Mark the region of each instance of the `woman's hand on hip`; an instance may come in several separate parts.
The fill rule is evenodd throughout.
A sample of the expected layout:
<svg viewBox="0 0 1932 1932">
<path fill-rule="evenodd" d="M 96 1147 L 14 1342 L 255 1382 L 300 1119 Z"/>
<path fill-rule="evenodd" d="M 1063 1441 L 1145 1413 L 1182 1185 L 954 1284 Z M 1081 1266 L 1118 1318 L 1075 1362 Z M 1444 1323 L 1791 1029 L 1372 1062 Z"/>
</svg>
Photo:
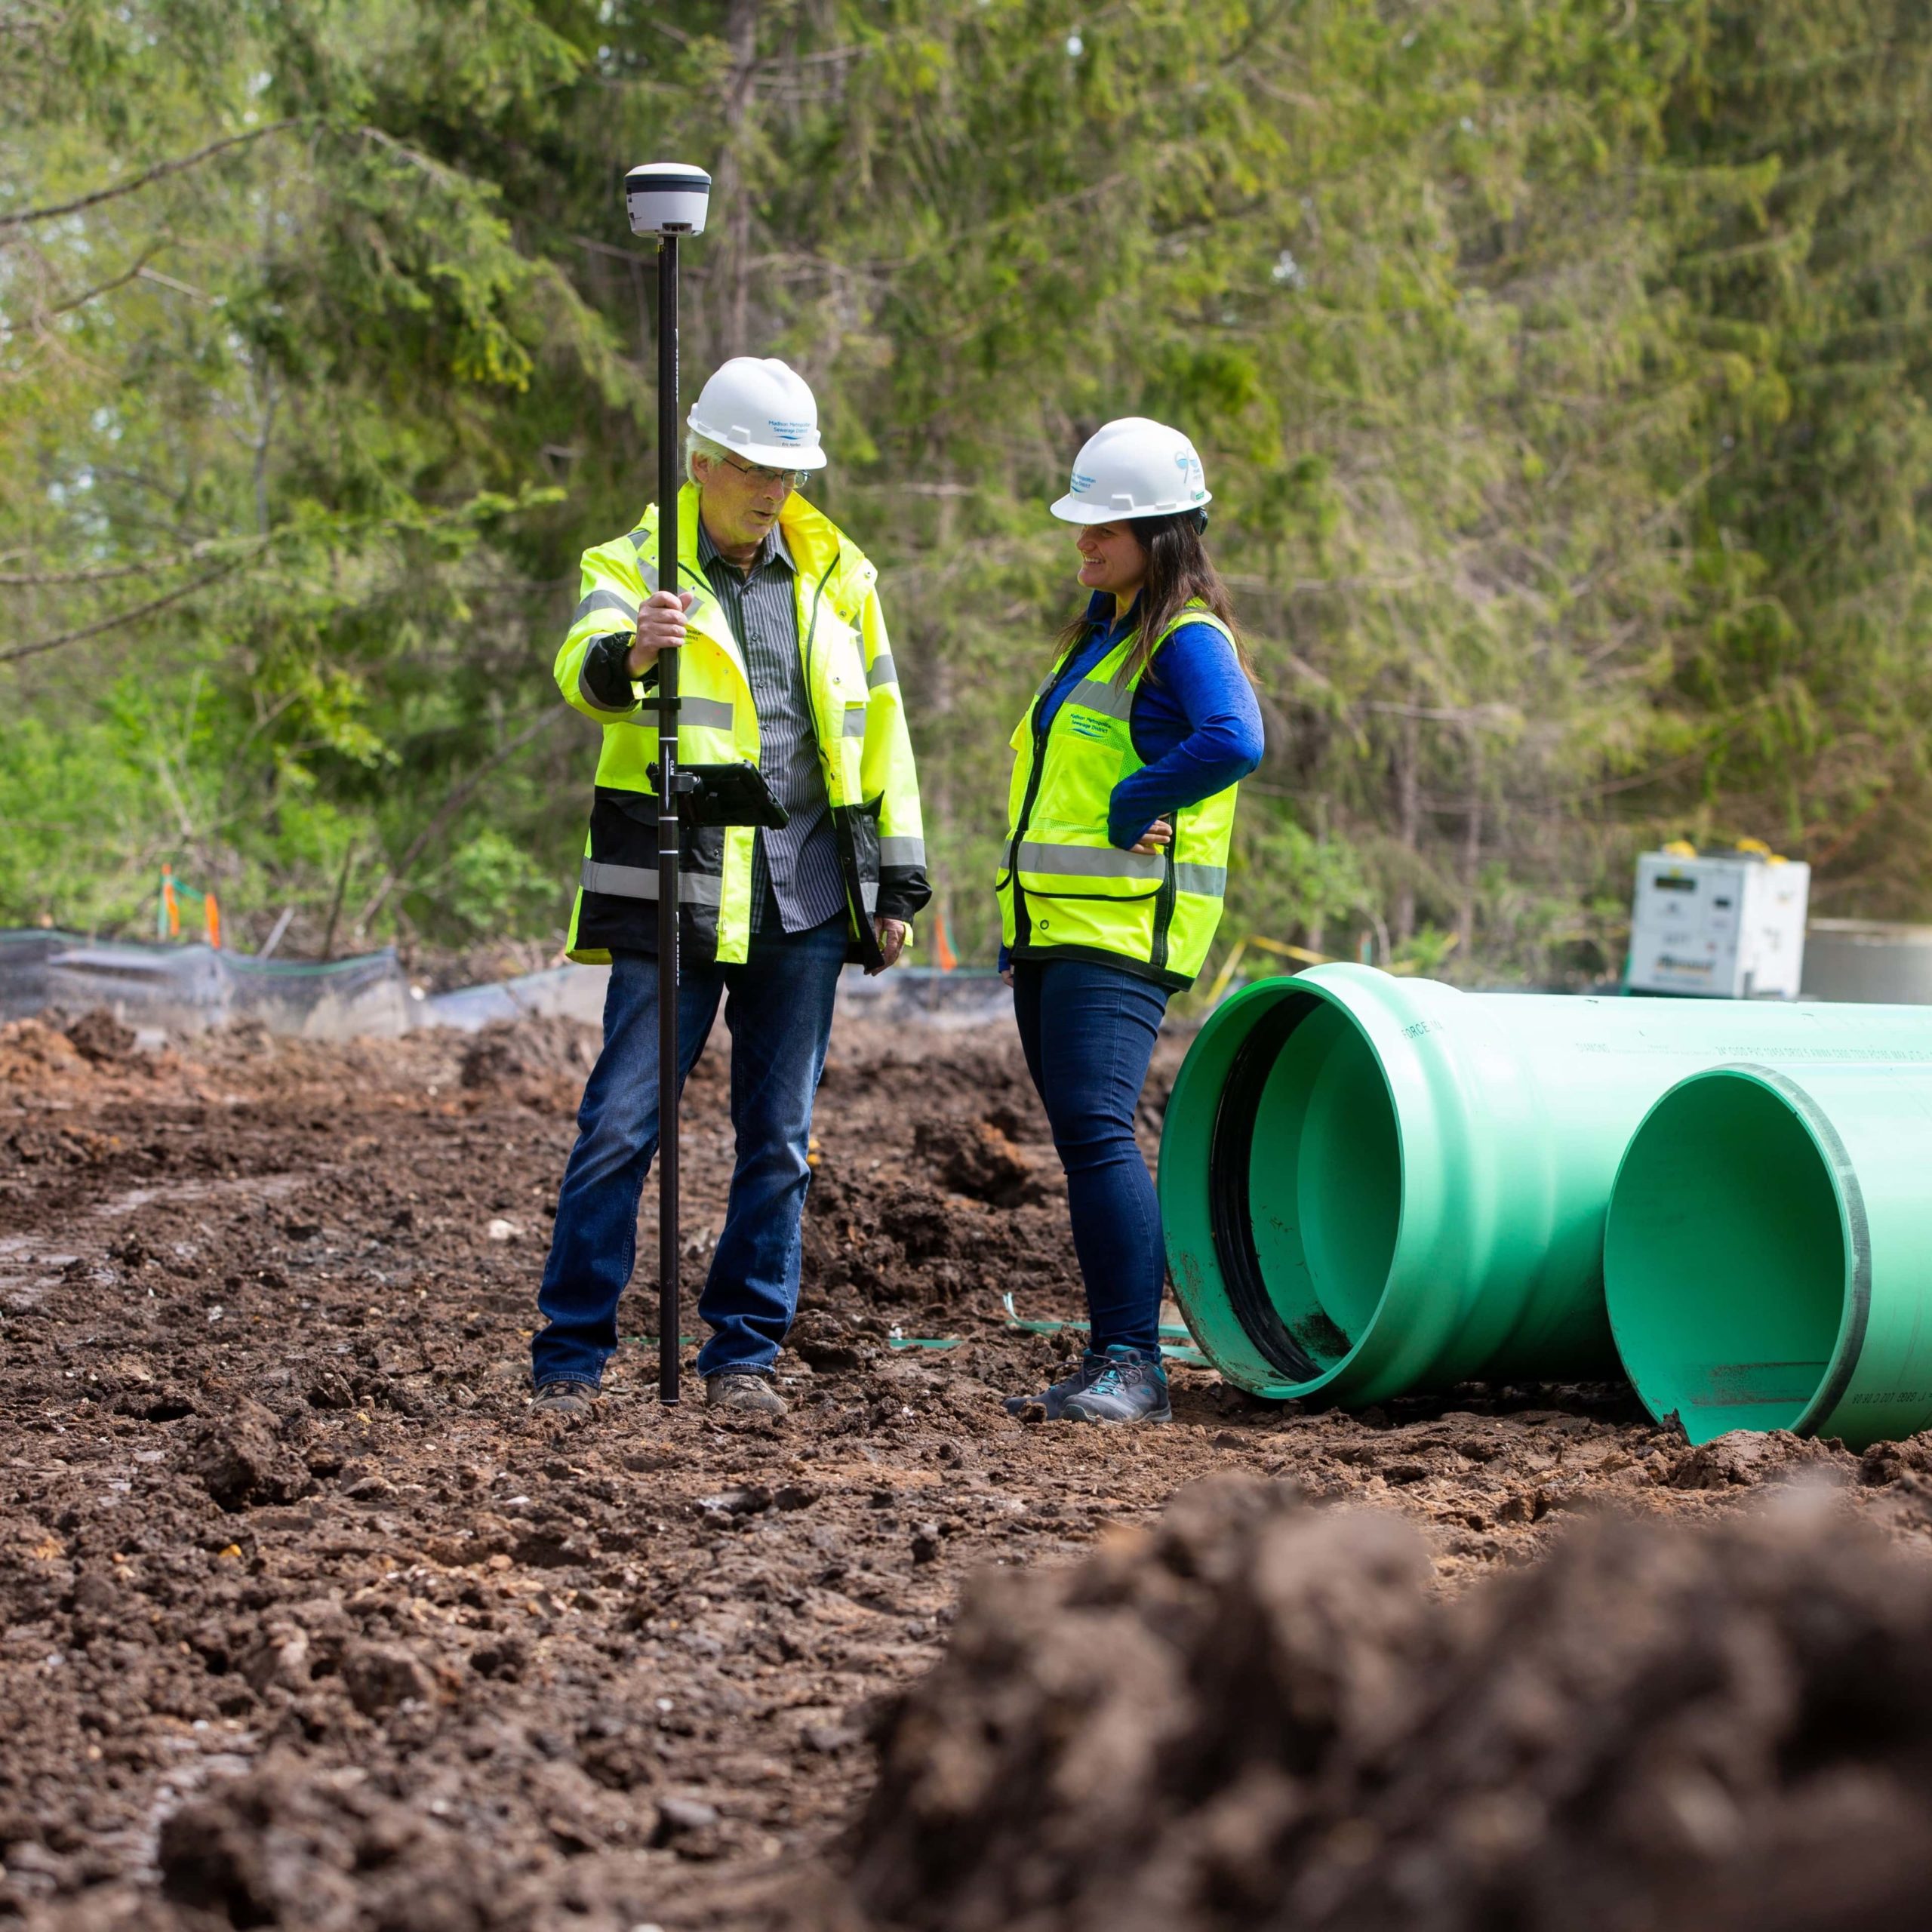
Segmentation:
<svg viewBox="0 0 1932 1932">
<path fill-rule="evenodd" d="M 1157 819 L 1143 832 L 1137 842 L 1128 849 L 1133 853 L 1143 855 L 1152 855 L 1170 846 L 1173 841 L 1174 833 L 1171 822 L 1163 817 Z"/>
<path fill-rule="evenodd" d="M 686 615 L 695 605 L 694 592 L 660 591 L 653 594 L 640 608 L 635 641 L 626 656 L 626 669 L 630 675 L 639 678 L 650 669 L 660 651 L 679 648 L 685 641 Z"/>
</svg>

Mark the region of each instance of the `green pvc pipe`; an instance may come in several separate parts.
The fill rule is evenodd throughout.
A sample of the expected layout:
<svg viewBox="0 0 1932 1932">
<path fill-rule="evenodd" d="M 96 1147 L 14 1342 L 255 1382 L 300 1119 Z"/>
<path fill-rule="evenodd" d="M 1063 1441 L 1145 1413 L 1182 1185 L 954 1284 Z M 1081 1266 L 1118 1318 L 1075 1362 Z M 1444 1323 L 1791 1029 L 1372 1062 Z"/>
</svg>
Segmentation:
<svg viewBox="0 0 1932 1932">
<path fill-rule="evenodd" d="M 1614 1187 L 1606 1229 L 1605 1278 L 1608 1315 L 1621 1359 L 1646 1407 L 1661 1420 L 1675 1415 L 1694 1444 L 1738 1428 L 1840 1438 L 1854 1448 L 1912 1435 L 1932 1424 L 1932 1075 L 1923 1066 L 1810 1066 L 1791 1069 L 1754 1065 L 1718 1069 L 1684 1079 L 1656 1103 L 1631 1140 Z"/>
<path fill-rule="evenodd" d="M 1616 1373 L 1602 1287 L 1603 1223 L 1611 1187 L 1628 1140 L 1653 1103 L 1681 1076 L 1728 1062 L 1932 1062 L 1932 1008 L 1465 993 L 1443 984 L 1343 964 L 1254 984 L 1223 1002 L 1203 1026 L 1179 1073 L 1167 1111 L 1158 1174 L 1161 1210 L 1175 1292 L 1195 1340 L 1225 1377 L 1275 1400 L 1313 1396 L 1357 1406 L 1471 1379 L 1558 1379 Z"/>
</svg>

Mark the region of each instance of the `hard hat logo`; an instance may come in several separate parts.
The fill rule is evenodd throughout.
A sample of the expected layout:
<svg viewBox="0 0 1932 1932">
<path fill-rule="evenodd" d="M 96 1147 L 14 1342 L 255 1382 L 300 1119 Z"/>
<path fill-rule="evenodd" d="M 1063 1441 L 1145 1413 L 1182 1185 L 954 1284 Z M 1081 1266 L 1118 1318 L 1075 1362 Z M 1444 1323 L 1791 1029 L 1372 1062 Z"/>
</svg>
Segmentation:
<svg viewBox="0 0 1932 1932">
<path fill-rule="evenodd" d="M 705 384 L 687 420 L 691 432 L 738 453 L 752 463 L 798 469 L 821 469 L 828 460 L 820 441 L 817 404 L 809 386 L 798 373 L 778 358 L 738 357 L 724 363 Z"/>
<path fill-rule="evenodd" d="M 1211 500 L 1201 460 L 1190 440 L 1178 430 L 1146 418 L 1131 417 L 1109 422 L 1088 441 L 1075 460 L 1068 493 L 1051 506 L 1052 514 L 1066 521 L 1092 523 L 1171 515 L 1197 509 Z"/>
</svg>

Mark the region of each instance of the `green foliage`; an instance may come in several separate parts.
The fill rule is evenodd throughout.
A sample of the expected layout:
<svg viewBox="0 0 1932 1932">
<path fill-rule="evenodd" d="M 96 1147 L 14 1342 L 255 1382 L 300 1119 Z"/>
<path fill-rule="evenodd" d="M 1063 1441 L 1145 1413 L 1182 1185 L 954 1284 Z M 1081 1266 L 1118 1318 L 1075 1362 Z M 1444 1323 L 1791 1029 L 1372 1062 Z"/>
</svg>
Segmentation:
<svg viewBox="0 0 1932 1932">
<path fill-rule="evenodd" d="M 441 884 L 442 909 L 483 938 L 523 929 L 534 917 L 540 919 L 554 898 L 554 880 L 523 848 L 497 831 L 487 829 L 477 832 L 451 856 Z"/>
<path fill-rule="evenodd" d="M 629 525 L 654 491 L 651 258 L 625 229 L 616 185 L 626 165 L 669 154 L 713 168 L 713 219 L 687 264 L 686 380 L 731 352 L 784 354 L 817 389 L 834 464 L 814 490 L 878 561 L 921 762 L 936 881 L 956 946 L 986 958 L 1011 728 L 1078 592 L 1067 533 L 1043 513 L 1081 438 L 1109 416 L 1146 412 L 1186 424 L 1209 465 L 1215 544 L 1249 629 L 1271 749 L 1244 803 L 1226 930 L 1458 972 L 1543 979 L 1615 971 L 1631 854 L 1660 834 L 1754 832 L 1815 863 L 1828 909 L 1918 913 L 1928 897 L 1927 481 L 1930 26 L 1905 0 L 1128 0 L 1097 11 L 1043 0 L 82 0 L 20 14 L 0 40 L 0 918 L 140 928 L 161 863 L 220 890 L 245 934 L 296 906 L 295 946 L 561 931 L 594 752 L 548 683 L 582 548 Z"/>
</svg>

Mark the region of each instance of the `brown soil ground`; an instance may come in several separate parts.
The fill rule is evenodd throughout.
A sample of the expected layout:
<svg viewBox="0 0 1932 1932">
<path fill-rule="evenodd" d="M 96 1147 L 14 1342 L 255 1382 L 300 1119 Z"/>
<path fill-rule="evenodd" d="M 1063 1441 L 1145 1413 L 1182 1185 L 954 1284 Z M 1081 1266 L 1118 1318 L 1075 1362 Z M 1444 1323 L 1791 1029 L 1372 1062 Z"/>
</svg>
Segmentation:
<svg viewBox="0 0 1932 1932">
<path fill-rule="evenodd" d="M 911 1924 L 982 1922 L 912 1909 L 889 1882 L 906 1733 L 897 1700 L 941 1656 L 966 1577 L 995 1566 L 1063 1566 L 1152 1519 L 1184 1484 L 1232 1472 L 1286 1481 L 1301 1501 L 1374 1504 L 1412 1526 L 1413 1589 L 1436 1611 L 1474 1581 L 1531 1564 L 1578 1515 L 1612 1503 L 1640 1517 L 1722 1518 L 1792 1472 L 1829 1484 L 1887 1541 L 1920 1549 L 1932 1538 L 1932 1462 L 1918 1443 L 1866 1457 L 1766 1437 L 1688 1451 L 1650 1425 L 1620 1389 L 1469 1391 L 1350 1417 L 1257 1404 L 1201 1369 L 1176 1369 L 1174 1426 L 1132 1433 L 1020 1425 L 998 1398 L 1044 1383 L 1073 1343 L 1008 1328 L 1001 1294 L 1034 1316 L 1080 1311 L 1057 1166 L 1009 1035 L 839 1028 L 822 1093 L 801 1319 L 781 1372 L 793 1411 L 780 1424 L 657 1404 L 651 1346 L 628 1347 L 589 1425 L 533 1430 L 527 1417 L 527 1343 L 551 1208 L 593 1038 L 565 1023 L 326 1049 L 236 1032 L 153 1056 L 98 1020 L 0 1029 L 0 1921 L 60 1928 L 288 1926 L 349 1932 L 767 1925 L 860 1855 L 872 1909 Z M 694 1285 L 720 1222 L 731 1155 L 721 1033 L 687 1092 L 685 1251 Z M 1179 1042 L 1162 1050 L 1144 1119 L 1151 1152 Z M 648 1291 L 626 1303 L 627 1337 L 654 1326 Z M 655 1254 L 654 1199 L 648 1193 L 639 1253 Z M 894 1782 L 875 1795 L 877 1737 Z M 958 1337 L 943 1353 L 892 1343 Z"/>
</svg>

